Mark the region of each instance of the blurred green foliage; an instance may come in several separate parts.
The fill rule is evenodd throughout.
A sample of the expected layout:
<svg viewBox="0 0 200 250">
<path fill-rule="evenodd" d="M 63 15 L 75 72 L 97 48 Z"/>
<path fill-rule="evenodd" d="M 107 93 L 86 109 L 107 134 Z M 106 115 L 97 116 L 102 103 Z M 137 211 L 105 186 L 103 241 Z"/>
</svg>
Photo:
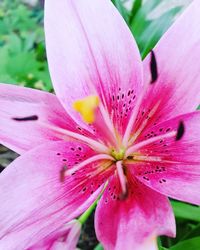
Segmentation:
<svg viewBox="0 0 200 250">
<path fill-rule="evenodd" d="M 44 32 L 42 23 L 43 21 L 43 11 L 40 7 L 31 8 L 24 4 L 22 4 L 20 0 L 5 0 L 0 2 L 0 82 L 5 82 L 13 84 L 17 83 L 24 86 L 32 87 L 42 89 L 48 91 L 52 90 L 45 53 Z"/>
<path fill-rule="evenodd" d="M 121 0 L 112 0 L 112 1 L 118 9 L 122 16 L 123 16 L 135 38 L 141 53 L 143 59 L 156 44 L 161 37 L 167 30 L 169 28 L 176 18 L 183 10 L 188 4 L 190 2 L 187 0 L 181 0 L 183 1 L 175 0 L 142 0 L 134 0 L 132 5 L 130 5 L 128 9 L 124 7 L 126 3 L 131 1 Z"/>
</svg>

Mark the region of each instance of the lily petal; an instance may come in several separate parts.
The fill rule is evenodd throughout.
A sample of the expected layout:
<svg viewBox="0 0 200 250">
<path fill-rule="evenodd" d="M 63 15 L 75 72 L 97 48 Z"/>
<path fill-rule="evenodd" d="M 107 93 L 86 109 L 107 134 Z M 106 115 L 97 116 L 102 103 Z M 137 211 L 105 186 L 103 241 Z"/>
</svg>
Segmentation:
<svg viewBox="0 0 200 250">
<path fill-rule="evenodd" d="M 200 68 L 199 58 L 200 52 L 200 27 L 199 29 L 200 17 L 199 12 L 200 8 L 199 1 L 195 0 L 184 12 L 172 26 L 163 36 L 158 43 L 154 50 L 158 69 L 158 78 L 154 85 L 155 85 L 146 96 L 146 100 L 150 106 L 148 108 L 152 108 L 157 101 L 161 100 L 159 111 L 156 115 L 159 121 L 163 121 L 182 114 L 193 111 L 197 108 L 200 102 L 200 96 L 197 94 L 200 93 L 200 74 L 199 76 Z M 144 71 L 146 84 L 149 84 L 151 78 L 150 67 L 151 54 L 144 61 Z"/>
<path fill-rule="evenodd" d="M 78 127 L 72 119 L 68 116 L 66 112 L 61 105 L 55 95 L 40 91 L 7 84 L 0 84 L 0 115 L 1 119 L 0 126 L 0 143 L 1 143 L 15 151 L 20 154 L 24 152 L 40 145 L 49 141 L 56 141 L 61 140 L 59 136 L 53 131 L 46 127 L 41 126 L 37 121 L 15 121 L 18 119 L 27 117 L 38 116 L 38 121 L 48 125 L 59 127 L 73 131 L 80 132 L 77 127 Z"/>
<path fill-rule="evenodd" d="M 103 185 L 110 173 L 104 169 L 103 174 L 100 166 L 103 166 L 103 160 L 89 164 L 82 169 L 63 178 L 63 170 L 67 168 L 71 169 L 75 165 L 83 160 L 95 155 L 95 152 L 88 147 L 78 142 L 53 142 L 45 144 L 30 151 L 20 157 L 16 160 L 1 173 L 0 178 L 0 205 L 0 249 L 26 249 L 36 244 L 52 233 L 58 230 L 67 222 L 77 217 L 92 204 L 100 193 Z M 98 177 L 95 176 L 98 171 Z"/>
<path fill-rule="evenodd" d="M 146 187 L 141 183 L 136 180 L 133 180 L 128 187 L 128 196 L 122 200 L 118 197 L 120 196 L 119 181 L 116 177 L 113 177 L 110 183 L 98 205 L 95 216 L 95 226 L 97 237 L 103 245 L 106 250 L 114 249 L 119 250 L 124 249 L 128 250 L 137 249 L 144 249 L 146 250 L 155 249 L 155 238 L 157 235 L 166 234 L 170 236 L 175 236 L 175 223 L 173 213 L 168 200 L 162 195 Z"/>
<path fill-rule="evenodd" d="M 71 0 L 62 0 L 58 1 L 50 0 L 46 1 L 45 14 L 45 30 L 48 60 L 52 79 L 55 90 L 58 96 L 69 113 L 75 118 L 77 122 L 82 123 L 80 116 L 72 108 L 72 104 L 79 99 L 92 95 L 98 95 L 106 109 L 113 118 L 120 128 L 128 119 L 129 114 L 132 110 L 139 91 L 142 85 L 142 65 L 138 49 L 134 40 L 128 28 L 123 19 L 109 0 L 79 0 L 75 1 Z M 121 118 L 122 112 L 124 114 Z"/>
<path fill-rule="evenodd" d="M 81 230 L 81 225 L 78 220 L 75 220 L 71 221 L 55 232 L 55 233 L 48 236 L 40 242 L 33 246 L 28 250 L 39 250 L 37 249 L 44 250 L 48 249 L 51 250 L 61 250 L 66 249 L 75 250 L 80 236 Z"/>
<path fill-rule="evenodd" d="M 169 131 L 177 130 L 177 128 L 181 122 L 184 124 L 185 132 L 180 140 L 176 140 L 176 137 L 164 139 L 145 146 L 146 147 L 140 149 L 139 153 L 142 155 L 147 155 L 145 162 L 147 163 L 141 162 L 134 166 L 135 173 L 140 180 L 147 185 L 155 190 L 173 198 L 200 205 L 199 191 L 200 187 L 200 112 L 196 111 L 185 115 L 182 115 L 153 127 L 146 132 L 141 140 L 148 136 L 162 135 Z M 149 156 L 153 156 L 152 161 L 148 161 Z"/>
</svg>

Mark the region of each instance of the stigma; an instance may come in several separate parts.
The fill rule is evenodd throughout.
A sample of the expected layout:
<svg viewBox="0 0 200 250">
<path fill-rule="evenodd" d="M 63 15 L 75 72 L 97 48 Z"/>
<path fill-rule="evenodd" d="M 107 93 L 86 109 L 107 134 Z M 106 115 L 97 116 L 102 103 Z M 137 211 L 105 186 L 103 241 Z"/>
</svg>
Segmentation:
<svg viewBox="0 0 200 250">
<path fill-rule="evenodd" d="M 125 150 L 126 149 L 122 148 L 118 151 L 114 149 L 111 150 L 111 155 L 116 161 L 120 161 L 124 159 L 125 154 Z"/>
<path fill-rule="evenodd" d="M 78 100 L 73 103 L 73 107 L 81 116 L 84 122 L 90 124 L 94 123 L 95 119 L 95 112 L 98 106 L 99 106 L 100 100 L 99 102 L 99 97 L 95 95 L 90 95 L 92 96 L 88 96 L 82 99 Z"/>
</svg>

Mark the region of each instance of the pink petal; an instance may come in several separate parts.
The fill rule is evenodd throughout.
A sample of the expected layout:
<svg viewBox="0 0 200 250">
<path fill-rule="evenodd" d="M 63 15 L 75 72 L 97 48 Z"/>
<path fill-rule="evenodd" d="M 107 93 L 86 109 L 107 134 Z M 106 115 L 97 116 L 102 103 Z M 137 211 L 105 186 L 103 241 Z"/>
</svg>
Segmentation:
<svg viewBox="0 0 200 250">
<path fill-rule="evenodd" d="M 48 59 L 51 75 L 56 93 L 61 100 L 64 106 L 77 121 L 81 122 L 78 114 L 72 110 L 72 105 L 75 100 L 80 99 L 86 96 L 97 93 L 110 114 L 115 110 L 113 117 L 120 129 L 128 120 L 129 114 L 133 108 L 135 100 L 141 87 L 142 77 L 142 66 L 140 56 L 135 42 L 129 30 L 124 21 L 109 0 L 79 0 L 75 1 L 69 0 L 62 0 L 58 1 L 50 0 L 46 1 L 45 16 L 45 28 Z"/>
<path fill-rule="evenodd" d="M 155 247 L 155 242 L 149 238 L 155 238 L 157 235 L 166 234 L 170 236 L 175 236 L 175 223 L 172 210 L 168 201 L 164 196 L 146 187 L 141 183 L 136 180 L 132 180 L 129 184 L 128 189 L 128 197 L 121 201 L 119 197 L 120 194 L 119 181 L 114 177 L 103 195 L 103 196 L 98 205 L 95 216 L 95 225 L 97 236 L 100 241 L 106 250 L 114 249 L 119 250 L 123 249 L 130 250 L 135 249 L 148 250 L 153 249 L 153 244 Z"/>
<path fill-rule="evenodd" d="M 0 248 L 8 250 L 14 249 L 26 249 L 36 244 L 49 235 L 53 234 L 67 222 L 78 216 L 93 203 L 102 189 L 101 187 L 111 173 L 108 171 L 101 171 L 101 165 L 105 164 L 102 160 L 85 166 L 84 168 L 61 179 L 61 174 L 65 166 L 69 168 L 84 160 L 94 155 L 96 153 L 83 144 L 76 142 L 53 142 L 36 148 L 28 152 L 16 160 L 7 168 L 1 173 L 0 178 Z"/>
<path fill-rule="evenodd" d="M 73 220 L 66 224 L 58 230 L 53 234 L 53 233 L 49 236 L 48 236 L 40 242 L 33 246 L 32 246 L 30 250 L 39 250 L 37 249 L 44 250 L 48 249 L 51 250 L 58 250 L 69 249 L 71 250 L 76 249 L 76 245 L 78 244 L 79 236 L 80 238 L 81 229 L 81 225 L 78 220 Z"/>
<path fill-rule="evenodd" d="M 21 118 L 36 115 L 39 117 L 39 121 L 44 123 L 48 125 L 52 125 L 79 132 L 77 126 L 67 114 L 55 96 L 51 94 L 44 92 L 12 85 L 0 84 L 0 115 L 1 119 L 0 126 L 0 142 L 20 154 L 37 146 L 46 142 L 51 141 L 60 140 L 57 134 L 53 131 L 47 128 L 40 125 L 36 121 L 20 122 L 13 120 L 13 118 Z"/>
<path fill-rule="evenodd" d="M 153 127 L 147 131 L 140 140 L 142 140 L 151 136 L 164 134 L 168 131 L 176 130 L 181 120 L 183 123 L 185 128 L 185 132 L 182 138 L 178 141 L 173 138 L 160 140 L 140 149 L 140 154 L 149 156 L 160 157 L 160 160 L 156 162 L 146 162 L 146 164 L 141 162 L 134 166 L 135 173 L 140 180 L 147 185 L 155 190 L 173 198 L 196 204 L 200 204 L 200 195 L 199 197 L 200 182 L 200 112 L 196 111 L 185 115 L 182 115 Z"/>
<path fill-rule="evenodd" d="M 163 121 L 178 115 L 193 111 L 197 108 L 200 102 L 200 97 L 198 93 L 200 93 L 200 83 L 199 85 L 200 77 L 200 64 L 199 60 L 200 50 L 200 28 L 199 30 L 200 17 L 199 12 L 200 8 L 199 1 L 195 0 L 183 14 L 165 34 L 161 39 L 155 48 L 154 51 L 156 58 L 158 70 L 158 80 L 156 81 L 146 97 L 146 103 L 144 103 L 144 111 L 151 109 L 160 101 L 160 106 L 156 115 L 154 121 Z M 144 60 L 145 78 L 146 84 L 149 84 L 151 77 L 150 70 L 150 55 Z"/>
</svg>

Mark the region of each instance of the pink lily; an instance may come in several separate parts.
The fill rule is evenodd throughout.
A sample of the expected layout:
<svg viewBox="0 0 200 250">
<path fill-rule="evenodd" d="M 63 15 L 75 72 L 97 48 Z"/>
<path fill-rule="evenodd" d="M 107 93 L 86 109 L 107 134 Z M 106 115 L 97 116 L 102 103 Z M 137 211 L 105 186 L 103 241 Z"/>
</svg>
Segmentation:
<svg viewBox="0 0 200 250">
<path fill-rule="evenodd" d="M 199 190 L 200 186 L 200 147 L 199 133 L 200 112 L 195 111 L 199 103 L 200 86 L 199 81 L 200 64 L 198 63 L 200 54 L 199 1 L 194 1 L 181 17 L 166 33 L 151 54 L 142 63 L 137 47 L 131 34 L 120 16 L 109 0 L 47 0 L 45 8 L 45 29 L 48 59 L 53 84 L 57 96 L 39 91 L 4 84 L 0 85 L 0 142 L 4 144 L 22 155 L 0 174 L 0 249 L 31 249 L 45 242 L 47 247 L 52 238 L 66 223 L 82 214 L 97 198 L 105 188 L 97 207 L 95 218 L 95 225 L 97 236 L 105 249 L 135 249 L 146 250 L 155 249 L 155 238 L 159 235 L 175 236 L 175 220 L 167 196 L 195 204 L 200 204 Z"/>
</svg>

